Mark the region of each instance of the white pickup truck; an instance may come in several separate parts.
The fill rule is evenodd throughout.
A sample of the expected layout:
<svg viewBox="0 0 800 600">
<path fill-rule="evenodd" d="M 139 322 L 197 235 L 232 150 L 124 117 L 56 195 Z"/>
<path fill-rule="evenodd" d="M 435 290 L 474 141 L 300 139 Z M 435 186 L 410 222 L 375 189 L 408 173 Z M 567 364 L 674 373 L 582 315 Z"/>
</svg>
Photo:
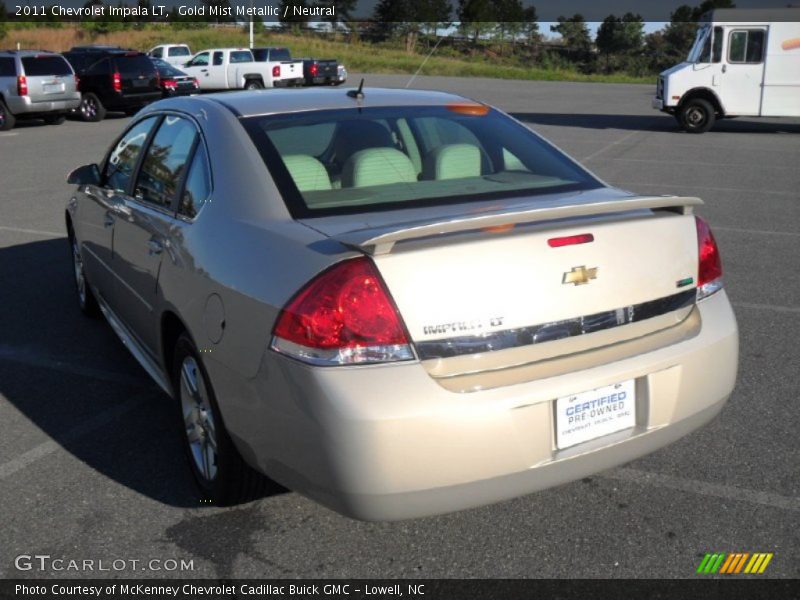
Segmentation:
<svg viewBox="0 0 800 600">
<path fill-rule="evenodd" d="M 182 67 L 183 71 L 197 79 L 201 90 L 259 89 L 280 86 L 280 69 L 276 69 L 268 63 L 256 62 L 251 51 L 245 48 L 219 48 L 202 50 L 196 54 Z"/>
</svg>

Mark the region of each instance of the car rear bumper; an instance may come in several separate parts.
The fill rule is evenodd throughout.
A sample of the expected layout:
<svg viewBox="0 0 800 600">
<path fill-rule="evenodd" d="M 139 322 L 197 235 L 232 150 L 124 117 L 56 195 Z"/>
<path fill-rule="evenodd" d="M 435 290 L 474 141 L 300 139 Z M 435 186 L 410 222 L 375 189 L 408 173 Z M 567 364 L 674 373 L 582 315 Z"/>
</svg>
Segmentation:
<svg viewBox="0 0 800 600">
<path fill-rule="evenodd" d="M 110 110 L 125 110 L 142 108 L 148 104 L 158 100 L 162 98 L 162 92 L 159 90 L 143 93 L 134 93 L 120 94 L 106 97 L 101 99 L 105 107 Z"/>
<path fill-rule="evenodd" d="M 282 356 L 266 354 L 259 376 L 245 384 L 213 362 L 208 364 L 220 398 L 225 421 L 242 454 L 251 464 L 287 486 L 345 514 L 365 520 L 391 520 L 420 517 L 492 503 L 567 482 L 627 462 L 666 445 L 708 422 L 719 412 L 734 388 L 738 357 L 738 333 L 735 318 L 724 290 L 697 304 L 702 326 L 694 337 L 628 359 L 554 377 L 470 393 L 445 391 L 418 362 L 366 367 L 310 367 Z M 554 400 L 560 397 L 631 379 L 637 380 L 636 426 L 559 450 L 555 443 Z"/>
<path fill-rule="evenodd" d="M 80 92 L 73 93 L 53 100 L 33 101 L 30 96 L 8 96 L 5 100 L 10 111 L 15 115 L 28 115 L 57 112 L 67 112 L 79 106 L 80 102 Z"/>
</svg>

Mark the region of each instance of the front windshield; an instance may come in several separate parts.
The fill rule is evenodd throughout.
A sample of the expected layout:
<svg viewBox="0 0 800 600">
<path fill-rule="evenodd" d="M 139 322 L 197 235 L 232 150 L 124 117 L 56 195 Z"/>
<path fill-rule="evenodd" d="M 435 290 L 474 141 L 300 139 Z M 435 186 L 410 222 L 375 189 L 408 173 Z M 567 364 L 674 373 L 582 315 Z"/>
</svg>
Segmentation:
<svg viewBox="0 0 800 600">
<path fill-rule="evenodd" d="M 331 110 L 249 118 L 243 121 L 272 174 L 290 211 L 296 217 L 365 212 L 382 209 L 440 205 L 450 203 L 596 188 L 602 185 L 578 165 L 523 126 L 485 105 L 456 103 L 448 106 L 420 106 Z"/>
<path fill-rule="evenodd" d="M 709 40 L 710 27 L 707 25 L 698 29 L 696 38 L 687 58 L 687 61 L 692 63 L 701 62 L 708 62 L 708 60 L 704 61 L 700 59 L 706 55 L 710 55 L 710 38 Z"/>
</svg>

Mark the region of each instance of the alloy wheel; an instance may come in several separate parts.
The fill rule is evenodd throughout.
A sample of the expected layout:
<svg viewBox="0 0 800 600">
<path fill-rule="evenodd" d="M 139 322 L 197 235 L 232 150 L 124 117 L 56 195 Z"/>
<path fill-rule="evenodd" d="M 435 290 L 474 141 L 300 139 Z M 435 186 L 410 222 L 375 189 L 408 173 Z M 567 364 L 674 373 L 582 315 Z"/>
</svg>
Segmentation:
<svg viewBox="0 0 800 600">
<path fill-rule="evenodd" d="M 195 358 L 191 356 L 186 356 L 183 361 L 180 372 L 180 399 L 187 441 L 194 464 L 197 470 L 208 483 L 212 482 L 216 476 L 217 470 L 217 444 L 216 427 L 209 397 L 200 368 Z"/>
</svg>

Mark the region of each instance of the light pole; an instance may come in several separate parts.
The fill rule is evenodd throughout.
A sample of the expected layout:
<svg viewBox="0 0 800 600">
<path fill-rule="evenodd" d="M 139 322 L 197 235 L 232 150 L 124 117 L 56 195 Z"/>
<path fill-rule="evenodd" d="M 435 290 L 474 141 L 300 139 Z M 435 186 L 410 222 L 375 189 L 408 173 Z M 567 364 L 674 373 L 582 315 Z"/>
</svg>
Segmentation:
<svg viewBox="0 0 800 600">
<path fill-rule="evenodd" d="M 249 48 L 252 50 L 254 46 L 254 35 L 253 16 L 254 0 L 250 0 L 250 11 L 249 34 Z"/>
</svg>

